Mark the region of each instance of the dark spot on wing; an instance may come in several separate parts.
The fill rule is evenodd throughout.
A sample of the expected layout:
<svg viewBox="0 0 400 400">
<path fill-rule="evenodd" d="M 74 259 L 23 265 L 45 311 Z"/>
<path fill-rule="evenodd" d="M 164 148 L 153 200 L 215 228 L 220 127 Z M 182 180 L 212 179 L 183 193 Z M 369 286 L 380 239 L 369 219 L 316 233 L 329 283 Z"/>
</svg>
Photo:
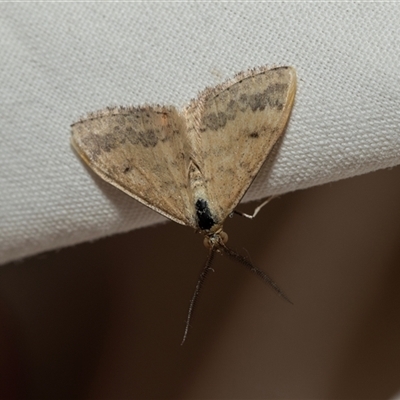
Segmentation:
<svg viewBox="0 0 400 400">
<path fill-rule="evenodd" d="M 233 100 L 231 99 L 228 103 L 226 108 L 226 112 L 225 114 L 227 119 L 230 120 L 234 120 L 236 116 L 237 110 L 237 103 Z"/>
<path fill-rule="evenodd" d="M 257 132 L 253 132 L 249 134 L 249 137 L 254 138 L 259 138 L 259 133 Z"/>
<path fill-rule="evenodd" d="M 245 94 L 241 94 L 237 102 L 237 107 L 238 105 L 239 110 L 243 112 L 248 108 L 249 102 L 248 96 Z"/>
<path fill-rule="evenodd" d="M 256 93 L 250 96 L 249 97 L 249 105 L 253 112 L 258 110 L 262 111 L 267 107 L 272 108 L 276 108 L 280 111 L 283 107 L 282 98 L 282 93 L 286 93 L 288 86 L 289 85 L 285 84 L 276 83 L 269 86 L 262 92 Z"/>
<path fill-rule="evenodd" d="M 209 129 L 213 130 L 217 130 L 225 126 L 227 121 L 227 117 L 225 113 L 221 112 L 218 112 L 218 114 L 214 113 L 210 113 L 205 115 L 204 118 L 204 123 Z"/>
<path fill-rule="evenodd" d="M 156 132 L 152 129 L 150 129 L 144 132 L 140 132 L 139 137 L 139 139 L 141 143 L 144 147 L 154 147 L 157 145 L 158 139 Z"/>
<path fill-rule="evenodd" d="M 82 138 L 82 141 L 91 154 L 91 156 L 95 157 L 99 156 L 103 152 L 109 152 L 118 147 L 121 140 L 116 135 L 112 134 L 98 135 L 91 133 Z"/>
</svg>

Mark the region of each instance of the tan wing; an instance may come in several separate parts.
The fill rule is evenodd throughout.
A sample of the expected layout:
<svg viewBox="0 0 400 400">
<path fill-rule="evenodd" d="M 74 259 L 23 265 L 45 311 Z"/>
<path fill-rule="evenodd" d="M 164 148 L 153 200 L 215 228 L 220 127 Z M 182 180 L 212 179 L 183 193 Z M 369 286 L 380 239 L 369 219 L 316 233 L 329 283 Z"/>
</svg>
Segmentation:
<svg viewBox="0 0 400 400">
<path fill-rule="evenodd" d="M 188 122 L 188 133 L 199 137 L 199 143 L 196 149 L 198 156 L 197 161 L 204 179 L 209 207 L 217 218 L 219 225 L 229 215 L 239 202 L 255 177 L 271 149 L 284 130 L 290 114 L 296 90 L 296 75 L 293 67 L 280 67 L 272 69 L 251 70 L 238 75 L 234 79 L 214 88 L 207 89 L 200 95 L 198 100 L 193 101 L 186 110 Z"/>
<path fill-rule="evenodd" d="M 109 109 L 90 115 L 86 118 L 72 125 L 72 144 L 78 153 L 95 172 L 106 181 L 123 191 L 137 200 L 167 217 L 181 224 L 195 226 L 193 214 L 193 207 L 190 208 L 188 193 L 188 179 L 185 143 L 186 125 L 181 115 L 172 107 L 145 107 L 141 108 L 123 108 Z"/>
</svg>

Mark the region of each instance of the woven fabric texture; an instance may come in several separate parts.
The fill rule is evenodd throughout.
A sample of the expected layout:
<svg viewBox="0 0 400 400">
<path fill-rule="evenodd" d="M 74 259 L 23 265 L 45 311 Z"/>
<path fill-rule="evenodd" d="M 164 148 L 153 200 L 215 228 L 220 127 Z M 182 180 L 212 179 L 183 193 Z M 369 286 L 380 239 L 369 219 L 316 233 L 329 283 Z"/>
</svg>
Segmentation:
<svg viewBox="0 0 400 400">
<path fill-rule="evenodd" d="M 259 199 L 271 194 L 280 194 L 400 164 L 399 64 L 400 8 L 395 3 L 161 3 L 0 3 L 0 184 L 1 192 L 0 215 L 0 263 L 164 221 L 162 217 L 102 181 L 85 167 L 70 147 L 70 124 L 86 113 L 109 106 L 151 103 L 172 104 L 181 108 L 203 88 L 220 83 L 241 70 L 262 65 L 291 65 L 296 67 L 299 81 L 295 105 L 286 133 L 243 200 Z"/>
</svg>

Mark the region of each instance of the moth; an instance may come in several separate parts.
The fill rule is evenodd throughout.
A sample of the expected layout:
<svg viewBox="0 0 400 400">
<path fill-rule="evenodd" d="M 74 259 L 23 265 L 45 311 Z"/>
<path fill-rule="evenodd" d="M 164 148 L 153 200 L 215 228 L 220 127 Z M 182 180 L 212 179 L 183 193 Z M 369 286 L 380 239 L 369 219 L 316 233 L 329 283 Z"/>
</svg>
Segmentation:
<svg viewBox="0 0 400 400">
<path fill-rule="evenodd" d="M 89 167 L 103 179 L 143 204 L 176 222 L 193 228 L 204 236 L 204 244 L 210 251 L 191 300 L 182 344 L 186 340 L 193 311 L 201 288 L 211 267 L 212 260 L 216 252 L 223 253 L 240 262 L 274 288 L 281 296 L 290 301 L 267 274 L 252 264 L 249 259 L 235 252 L 227 246 L 228 236 L 223 229 L 223 222 L 235 209 L 260 169 L 278 138 L 283 134 L 291 112 L 296 90 L 296 73 L 293 67 L 284 66 L 273 68 L 263 67 L 242 72 L 224 83 L 204 90 L 181 111 L 172 106 L 152 106 L 108 108 L 88 115 L 72 125 L 72 145 Z"/>
</svg>

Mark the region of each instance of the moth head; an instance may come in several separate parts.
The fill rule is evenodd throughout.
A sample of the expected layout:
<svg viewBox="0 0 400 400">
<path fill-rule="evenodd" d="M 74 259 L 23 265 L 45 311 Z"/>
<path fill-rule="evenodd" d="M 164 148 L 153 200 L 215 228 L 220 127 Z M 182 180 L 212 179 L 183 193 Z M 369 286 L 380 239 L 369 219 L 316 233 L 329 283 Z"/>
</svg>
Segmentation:
<svg viewBox="0 0 400 400">
<path fill-rule="evenodd" d="M 203 242 L 205 247 L 209 249 L 213 248 L 217 248 L 221 246 L 226 244 L 228 240 L 228 236 L 226 232 L 224 232 L 221 227 L 221 229 L 220 230 L 214 233 L 209 234 L 205 235 Z"/>
</svg>

